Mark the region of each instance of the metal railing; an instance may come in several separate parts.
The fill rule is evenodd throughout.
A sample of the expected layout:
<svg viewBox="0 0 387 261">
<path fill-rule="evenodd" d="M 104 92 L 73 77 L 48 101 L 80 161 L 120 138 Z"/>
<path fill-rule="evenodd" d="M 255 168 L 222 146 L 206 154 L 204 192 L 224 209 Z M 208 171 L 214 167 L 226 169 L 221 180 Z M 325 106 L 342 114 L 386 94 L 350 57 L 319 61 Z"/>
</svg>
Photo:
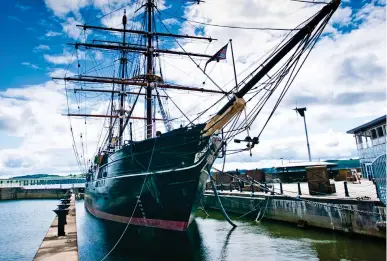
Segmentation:
<svg viewBox="0 0 387 261">
<path fill-rule="evenodd" d="M 372 169 L 376 186 L 376 187 L 380 201 L 385 205 L 386 205 L 386 154 L 383 154 L 375 159 L 372 163 Z"/>
</svg>

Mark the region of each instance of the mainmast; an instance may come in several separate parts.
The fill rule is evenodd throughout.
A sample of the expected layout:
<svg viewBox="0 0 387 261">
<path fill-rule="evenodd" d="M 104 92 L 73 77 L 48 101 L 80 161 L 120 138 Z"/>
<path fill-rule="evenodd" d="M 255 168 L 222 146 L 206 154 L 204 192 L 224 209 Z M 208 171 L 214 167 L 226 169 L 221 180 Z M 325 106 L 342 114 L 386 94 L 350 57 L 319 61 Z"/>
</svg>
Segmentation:
<svg viewBox="0 0 387 261">
<path fill-rule="evenodd" d="M 124 119 L 124 114 L 125 112 L 124 107 L 125 89 L 125 85 L 123 82 L 121 86 L 120 101 L 120 110 L 119 131 L 119 146 L 123 145 L 122 144 L 124 128 L 123 129 Z M 126 66 L 127 62 L 126 55 L 126 50 L 122 48 L 121 67 L 121 78 L 124 79 L 125 77 Z M 127 22 L 126 11 L 125 9 L 124 14 L 122 20 L 124 32 L 123 33 L 123 39 L 122 46 L 125 47 L 126 43 L 125 39 L 126 37 L 126 26 Z"/>
<path fill-rule="evenodd" d="M 153 71 L 153 48 L 152 44 L 153 40 L 152 27 L 153 2 L 154 0 L 147 0 L 147 12 L 148 24 L 147 29 L 148 33 L 147 38 L 147 77 L 146 98 L 146 138 L 152 138 L 152 132 L 153 128 L 152 123 L 152 87 L 153 83 L 152 79 Z"/>
</svg>

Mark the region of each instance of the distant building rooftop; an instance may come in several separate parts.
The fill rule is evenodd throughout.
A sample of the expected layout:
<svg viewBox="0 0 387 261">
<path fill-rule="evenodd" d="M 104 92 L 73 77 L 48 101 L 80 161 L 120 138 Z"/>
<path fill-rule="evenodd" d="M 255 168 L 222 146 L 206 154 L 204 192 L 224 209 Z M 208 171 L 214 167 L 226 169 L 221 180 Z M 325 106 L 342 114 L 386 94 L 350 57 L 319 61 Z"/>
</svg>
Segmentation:
<svg viewBox="0 0 387 261">
<path fill-rule="evenodd" d="M 320 166 L 332 166 L 332 167 L 337 165 L 336 163 L 328 162 L 319 162 L 321 161 L 312 162 L 306 161 L 308 162 L 294 162 L 288 163 L 278 166 L 274 167 L 277 169 L 286 168 L 296 168 L 303 167 Z"/>
<path fill-rule="evenodd" d="M 354 134 L 371 128 L 375 126 L 379 125 L 384 122 L 385 124 L 386 120 L 386 115 L 379 117 L 369 122 L 359 126 L 355 128 L 348 131 L 346 132 L 349 134 Z"/>
</svg>

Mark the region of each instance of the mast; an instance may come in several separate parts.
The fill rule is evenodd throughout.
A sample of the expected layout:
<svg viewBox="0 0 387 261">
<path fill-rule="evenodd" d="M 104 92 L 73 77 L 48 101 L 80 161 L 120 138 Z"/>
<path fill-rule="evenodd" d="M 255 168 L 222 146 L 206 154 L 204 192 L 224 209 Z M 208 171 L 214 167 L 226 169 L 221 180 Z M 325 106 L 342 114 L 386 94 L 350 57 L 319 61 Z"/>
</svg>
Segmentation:
<svg viewBox="0 0 387 261">
<path fill-rule="evenodd" d="M 152 30 L 152 22 L 153 4 L 153 0 L 147 0 L 147 12 L 148 24 L 147 29 L 148 33 L 147 38 L 147 70 L 148 78 L 147 76 L 148 82 L 147 80 L 146 95 L 146 131 L 147 129 L 146 135 L 147 139 L 152 137 L 152 84 L 151 75 L 153 75 L 153 59 L 152 37 L 153 39 Z"/>
<path fill-rule="evenodd" d="M 123 82 L 121 86 L 120 101 L 120 109 L 119 130 L 119 146 L 123 145 L 122 144 L 123 135 L 124 129 L 123 130 L 124 116 L 124 109 L 125 85 Z M 126 56 L 126 50 L 122 48 L 121 67 L 121 78 L 124 79 L 125 77 L 126 65 L 127 61 Z M 126 36 L 126 25 L 127 23 L 126 10 L 124 10 L 124 15 L 122 19 L 123 26 L 124 30 L 123 35 L 123 40 L 122 45 L 124 48 L 126 44 L 125 40 Z"/>
<path fill-rule="evenodd" d="M 113 137 L 113 117 L 111 117 L 110 120 L 109 125 L 108 144 L 109 148 L 111 146 L 111 142 Z M 114 106 L 114 89 L 115 87 L 113 82 L 111 96 L 111 101 L 110 116 L 113 116 Z M 115 73 L 116 72 L 113 72 L 113 76 Z"/>
</svg>

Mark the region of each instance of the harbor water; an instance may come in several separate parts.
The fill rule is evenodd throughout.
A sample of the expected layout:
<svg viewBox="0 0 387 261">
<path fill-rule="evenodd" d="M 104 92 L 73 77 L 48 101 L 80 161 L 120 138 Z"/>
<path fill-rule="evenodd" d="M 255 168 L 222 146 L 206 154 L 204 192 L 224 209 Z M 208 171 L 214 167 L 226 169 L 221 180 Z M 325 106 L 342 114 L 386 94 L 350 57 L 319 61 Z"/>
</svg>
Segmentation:
<svg viewBox="0 0 387 261">
<path fill-rule="evenodd" d="M 46 234 L 47 231 L 56 215 L 52 210 L 57 208 L 58 200 L 48 200 L 44 199 L 36 200 L 31 199 L 29 200 L 8 200 L 0 201 L 0 260 L 15 261 L 31 261 L 33 258 Z"/>
<path fill-rule="evenodd" d="M 80 200 L 76 202 L 79 256 L 80 261 L 102 260 L 115 245 L 114 249 L 105 260 L 117 261 L 124 260 L 142 261 L 157 260 L 233 261 L 238 260 L 334 260 L 386 260 L 386 248 L 385 241 L 367 237 L 361 237 L 312 228 L 304 229 L 298 228 L 293 224 L 278 223 L 265 220 L 258 223 L 247 219 L 240 219 L 236 216 L 231 216 L 238 227 L 232 231 L 230 226 L 218 212 L 208 211 L 209 217 L 201 210 L 197 217 L 186 233 L 144 228 L 139 229 L 129 226 L 121 240 L 116 244 L 125 229 L 126 224 L 115 224 L 97 219 L 88 213 L 83 206 L 84 201 Z M 12 200 L 10 201 L 0 201 L 0 249 L 1 253 L 0 260 L 32 260 L 32 259 L 55 215 L 52 211 L 59 202 L 55 200 Z"/>
</svg>

